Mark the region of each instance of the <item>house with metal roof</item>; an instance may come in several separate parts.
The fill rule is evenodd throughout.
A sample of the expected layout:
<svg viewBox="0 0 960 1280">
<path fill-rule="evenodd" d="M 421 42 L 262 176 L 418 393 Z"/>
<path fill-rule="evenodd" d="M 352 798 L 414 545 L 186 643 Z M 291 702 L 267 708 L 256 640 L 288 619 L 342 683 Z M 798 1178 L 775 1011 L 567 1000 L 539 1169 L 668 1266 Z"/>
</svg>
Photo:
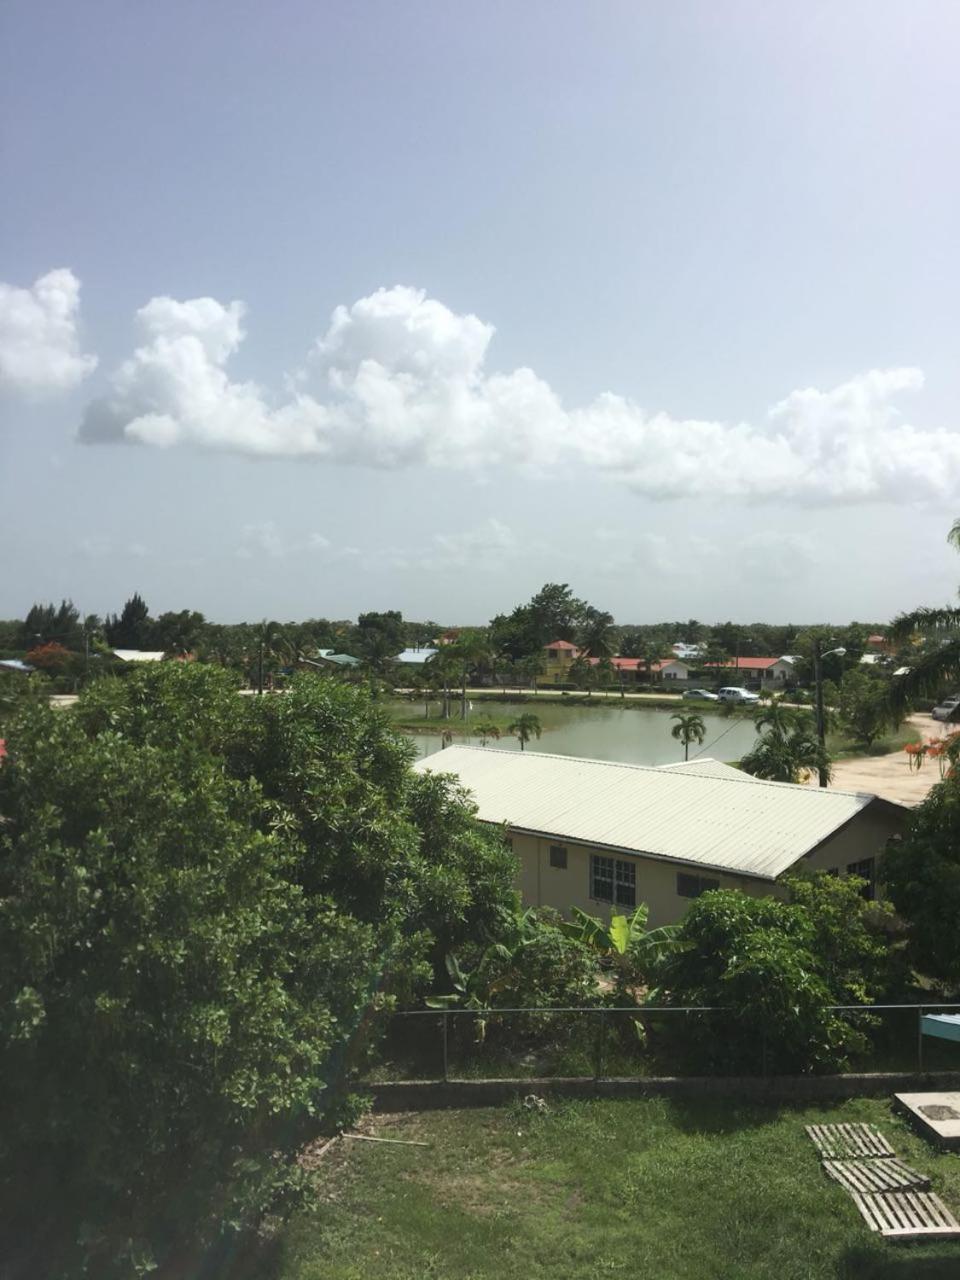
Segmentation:
<svg viewBox="0 0 960 1280">
<path fill-rule="evenodd" d="M 420 648 L 406 648 L 392 660 L 397 663 L 406 666 L 418 667 L 423 665 L 439 651 L 433 647 L 422 647 Z"/>
<path fill-rule="evenodd" d="M 780 657 L 742 657 L 722 663 L 709 663 L 704 665 L 704 670 L 717 676 L 725 682 L 731 684 L 741 684 L 747 681 L 758 681 L 763 685 L 783 685 L 796 679 L 796 671 L 794 663 L 789 656 Z"/>
<path fill-rule="evenodd" d="M 452 773 L 469 792 L 481 821 L 503 828 L 517 858 L 519 887 L 526 905 L 549 906 L 567 914 L 574 906 L 595 914 L 647 902 L 653 926 L 680 920 L 691 900 L 711 888 L 735 888 L 754 895 L 785 892 L 778 880 L 787 872 L 803 868 L 863 876 L 872 897 L 877 885 L 877 859 L 887 842 L 902 830 L 910 810 L 874 795 L 759 780 L 714 760 L 658 768 L 541 753 L 455 746 L 416 762 L 415 771 Z"/>
</svg>

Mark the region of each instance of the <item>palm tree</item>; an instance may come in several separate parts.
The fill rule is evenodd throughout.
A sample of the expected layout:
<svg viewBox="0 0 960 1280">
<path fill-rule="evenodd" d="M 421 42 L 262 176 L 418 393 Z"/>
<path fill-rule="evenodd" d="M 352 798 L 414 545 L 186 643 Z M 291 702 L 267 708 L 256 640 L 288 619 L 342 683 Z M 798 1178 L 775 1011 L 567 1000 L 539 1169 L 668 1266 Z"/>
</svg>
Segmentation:
<svg viewBox="0 0 960 1280">
<path fill-rule="evenodd" d="M 450 719 L 450 690 L 452 682 L 460 672 L 461 666 L 460 658 L 452 643 L 440 647 L 437 652 L 429 657 L 424 665 L 425 673 L 429 671 L 430 676 L 435 676 L 442 691 L 442 719 Z"/>
<path fill-rule="evenodd" d="M 919 607 L 894 619 L 888 630 L 888 641 L 901 646 L 919 646 L 918 656 L 910 655 L 909 670 L 891 681 L 888 704 L 894 714 L 902 714 L 916 696 L 938 694 L 946 682 L 960 682 L 960 606 L 947 606 L 941 608 Z M 960 517 L 954 522 L 947 536 L 948 543 L 960 552 Z"/>
<path fill-rule="evenodd" d="M 539 719 L 534 713 L 524 713 L 515 721 L 508 726 L 508 733 L 518 738 L 522 752 L 525 748 L 525 744 L 533 737 L 539 740 L 543 731 Z"/>
<path fill-rule="evenodd" d="M 455 655 L 459 662 L 459 672 L 461 684 L 461 719 L 467 719 L 467 700 L 466 696 L 467 678 L 471 670 L 493 662 L 494 656 L 489 641 L 483 632 L 477 630 L 463 631 L 456 641 L 445 647 Z"/>
<path fill-rule="evenodd" d="M 585 611 L 584 619 L 580 632 L 580 647 L 596 658 L 612 657 L 616 651 L 617 634 L 614 624 L 613 616 L 607 612 L 588 607 Z"/>
<path fill-rule="evenodd" d="M 487 718 L 476 721 L 473 726 L 473 733 L 481 738 L 481 745 L 485 747 L 488 739 L 500 740 L 501 732 L 499 726 L 491 719 Z"/>
<path fill-rule="evenodd" d="M 701 715 L 694 713 L 685 713 L 679 712 L 672 714 L 671 719 L 678 722 L 671 728 L 671 736 L 683 745 L 685 763 L 688 759 L 690 742 L 696 742 L 698 746 L 703 744 L 706 731 L 705 725 Z"/>
<path fill-rule="evenodd" d="M 762 731 L 753 748 L 740 760 L 740 768 L 755 777 L 781 782 L 798 783 L 815 771 L 829 781 L 831 773 L 831 761 L 818 739 L 814 722 L 809 714 L 775 704 L 758 712 L 755 718 L 756 726 Z"/>
</svg>

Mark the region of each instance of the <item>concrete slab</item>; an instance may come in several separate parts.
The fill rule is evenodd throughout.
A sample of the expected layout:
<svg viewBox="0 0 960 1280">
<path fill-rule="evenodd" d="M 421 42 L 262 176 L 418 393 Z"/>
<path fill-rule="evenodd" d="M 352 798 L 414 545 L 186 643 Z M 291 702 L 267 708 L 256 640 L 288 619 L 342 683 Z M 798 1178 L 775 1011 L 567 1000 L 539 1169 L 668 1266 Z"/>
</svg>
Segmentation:
<svg viewBox="0 0 960 1280">
<path fill-rule="evenodd" d="M 925 1093 L 898 1093 L 894 1095 L 896 1102 L 911 1115 L 923 1133 L 938 1144 L 950 1148 L 960 1148 L 960 1091 L 941 1091 Z"/>
</svg>

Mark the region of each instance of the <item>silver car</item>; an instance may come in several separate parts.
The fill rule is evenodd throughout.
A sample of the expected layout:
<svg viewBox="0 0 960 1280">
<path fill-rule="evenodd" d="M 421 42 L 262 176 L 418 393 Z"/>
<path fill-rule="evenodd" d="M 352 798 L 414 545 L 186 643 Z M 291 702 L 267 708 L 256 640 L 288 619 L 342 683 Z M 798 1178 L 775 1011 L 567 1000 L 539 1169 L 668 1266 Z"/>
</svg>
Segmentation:
<svg viewBox="0 0 960 1280">
<path fill-rule="evenodd" d="M 960 720 L 960 695 L 951 695 L 932 709 L 932 719 L 944 722 L 955 719 Z"/>
<path fill-rule="evenodd" d="M 760 701 L 759 695 L 752 692 L 743 687 L 724 687 L 719 690 L 718 697 L 720 701 L 727 703 L 753 704 Z"/>
<path fill-rule="evenodd" d="M 719 701 L 718 694 L 704 689 L 690 689 L 684 691 L 682 696 L 684 700 L 709 701 Z"/>
</svg>

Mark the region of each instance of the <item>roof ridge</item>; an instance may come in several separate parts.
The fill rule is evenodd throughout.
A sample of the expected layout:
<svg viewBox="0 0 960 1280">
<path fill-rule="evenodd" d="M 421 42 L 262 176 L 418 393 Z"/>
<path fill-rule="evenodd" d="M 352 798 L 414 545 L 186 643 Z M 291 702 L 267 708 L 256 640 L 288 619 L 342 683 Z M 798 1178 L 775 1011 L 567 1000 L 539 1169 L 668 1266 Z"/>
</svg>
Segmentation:
<svg viewBox="0 0 960 1280">
<path fill-rule="evenodd" d="M 747 783 L 778 788 L 786 787 L 799 789 L 810 794 L 826 794 L 871 799 L 878 799 L 877 793 L 857 791 L 838 788 L 816 788 L 800 783 L 790 783 L 756 777 L 746 774 L 741 779 L 723 775 L 713 775 L 713 781 L 735 784 Z M 586 763 L 656 773 L 675 766 L 645 765 L 633 762 L 603 760 L 598 758 L 573 756 L 532 750 L 530 756 L 570 762 Z M 488 755 L 497 754 L 513 758 L 520 757 L 526 758 L 528 753 L 501 748 L 477 747 L 459 744 L 454 748 Z M 694 757 L 691 761 L 675 762 L 679 764 L 694 764 L 700 757 Z M 715 756 L 706 759 L 716 760 Z"/>
</svg>

